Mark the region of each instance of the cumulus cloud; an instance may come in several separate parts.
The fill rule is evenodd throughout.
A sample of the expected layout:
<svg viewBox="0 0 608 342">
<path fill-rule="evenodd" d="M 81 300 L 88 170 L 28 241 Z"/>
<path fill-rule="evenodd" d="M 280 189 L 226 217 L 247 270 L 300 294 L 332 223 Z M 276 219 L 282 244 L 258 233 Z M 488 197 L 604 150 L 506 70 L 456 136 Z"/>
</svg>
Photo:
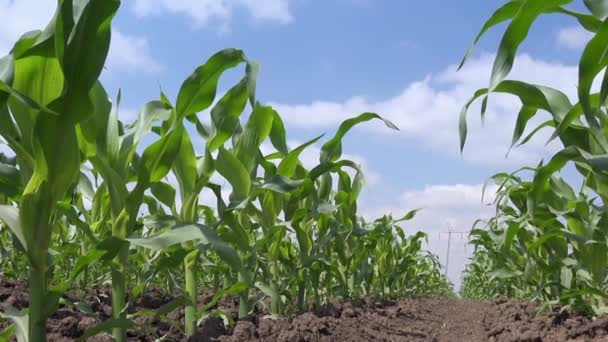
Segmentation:
<svg viewBox="0 0 608 342">
<path fill-rule="evenodd" d="M 44 28 L 44 27 L 53 15 L 56 5 L 56 1 L 52 0 L 21 0 L 17 1 L 11 0 L 0 0 L 0 11 L 1 15 L 0 26 L 0 54 L 4 55 L 9 51 L 15 41 L 25 32 Z"/>
<path fill-rule="evenodd" d="M 1 15 L 0 26 L 0 56 L 8 53 L 17 39 L 25 32 L 44 29 L 54 14 L 56 5 L 56 0 L 0 0 L 0 11 Z M 114 29 L 112 36 L 112 41 L 106 65 L 110 71 L 140 71 L 144 73 L 157 73 L 163 69 L 162 65 L 153 58 L 146 38 L 141 36 L 133 35 Z"/>
<path fill-rule="evenodd" d="M 132 7 L 135 14 L 140 17 L 156 15 L 160 15 L 166 12 L 176 15 L 182 15 L 190 18 L 195 28 L 204 27 L 211 23 L 219 24 L 219 27 L 223 30 L 227 29 L 234 12 L 238 9 L 245 9 L 251 17 L 256 20 L 263 20 L 277 22 L 283 24 L 290 23 L 293 19 L 290 9 L 290 0 L 177 0 L 135 0 Z"/>
<path fill-rule="evenodd" d="M 140 71 L 146 74 L 156 74 L 164 69 L 163 65 L 154 58 L 151 53 L 148 41 L 145 37 L 126 34 L 115 29 L 112 33 L 112 41 L 106 64 L 106 66 L 111 73 L 114 70 L 124 70 L 128 72 Z"/>
<path fill-rule="evenodd" d="M 578 50 L 582 50 L 587 43 L 593 35 L 592 33 L 579 26 L 570 26 L 572 27 L 567 27 L 560 30 L 557 35 L 557 42 L 559 46 L 569 49 Z"/>
<path fill-rule="evenodd" d="M 487 86 L 493 60 L 493 55 L 485 54 L 477 58 L 470 60 L 463 69 L 457 72 L 454 64 L 440 72 L 406 85 L 403 89 L 395 95 L 379 101 L 371 101 L 363 96 L 354 96 L 341 102 L 315 101 L 311 103 L 297 104 L 273 103 L 276 109 L 282 114 L 287 125 L 291 127 L 334 127 L 343 120 L 359 113 L 368 111 L 377 112 L 397 124 L 401 130 L 396 136 L 406 138 L 422 147 L 431 149 L 452 157 L 459 157 L 458 142 L 458 116 L 462 107 L 472 95 L 476 89 Z M 489 165 L 511 166 L 537 162 L 540 156 L 556 150 L 557 146 L 548 147 L 544 146 L 548 134 L 542 134 L 524 147 L 513 150 L 507 160 L 503 159 L 511 142 L 512 131 L 520 104 L 516 98 L 501 94 L 491 94 L 484 128 L 479 120 L 479 104 L 473 105 L 469 112 L 469 135 L 463 158 L 468 161 Z M 573 66 L 539 60 L 524 54 L 519 56 L 510 78 L 551 86 L 564 91 L 574 99 L 576 93 L 577 67 Z M 387 133 L 380 123 L 365 125 L 365 129 L 381 134 Z M 548 115 L 542 115 L 529 123 L 530 128 L 547 119 Z"/>
</svg>

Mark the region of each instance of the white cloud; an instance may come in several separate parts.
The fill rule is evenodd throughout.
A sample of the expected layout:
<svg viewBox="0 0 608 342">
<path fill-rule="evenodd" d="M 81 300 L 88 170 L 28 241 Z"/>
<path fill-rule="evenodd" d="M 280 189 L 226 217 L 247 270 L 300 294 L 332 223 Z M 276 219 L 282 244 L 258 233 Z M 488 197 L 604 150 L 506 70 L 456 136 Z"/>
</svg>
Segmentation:
<svg viewBox="0 0 608 342">
<path fill-rule="evenodd" d="M 39 29 L 43 29 L 52 16 L 56 6 L 56 1 L 52 0 L 0 0 L 0 55 L 7 54 L 14 42 L 25 32 Z"/>
<path fill-rule="evenodd" d="M 136 15 L 140 17 L 155 15 L 160 15 L 165 12 L 168 12 L 175 15 L 183 15 L 189 17 L 192 21 L 195 28 L 204 27 L 211 23 L 219 24 L 220 30 L 226 30 L 236 9 L 245 9 L 253 19 L 272 21 L 284 24 L 291 22 L 293 19 L 290 9 L 290 0 L 135 0 L 133 3 L 133 10 Z"/>
<path fill-rule="evenodd" d="M 486 189 L 484 201 L 482 203 L 482 184 L 438 184 L 426 186 L 422 189 L 405 191 L 399 196 L 396 204 L 391 207 L 381 207 L 365 206 L 364 215 L 369 218 L 376 217 L 391 212 L 395 217 L 415 208 L 423 208 L 412 222 L 415 227 L 427 232 L 436 232 L 446 230 L 448 225 L 460 230 L 468 230 L 470 226 L 477 218 L 486 217 L 492 213 L 492 208 L 486 205 L 492 202 L 496 186 L 488 185 Z"/>
<path fill-rule="evenodd" d="M 438 73 L 406 85 L 403 90 L 396 95 L 380 101 L 371 101 L 362 96 L 354 96 L 342 102 L 315 101 L 308 104 L 288 104 L 274 103 L 275 108 L 282 114 L 288 127 L 334 127 L 345 119 L 366 111 L 376 112 L 395 123 L 400 129 L 399 133 L 391 132 L 392 136 L 400 136 L 422 146 L 458 159 L 458 118 L 461 108 L 478 88 L 487 86 L 494 57 L 486 54 L 471 60 L 457 73 L 455 64 Z M 542 155 L 554 150 L 558 147 L 554 145 L 548 149 L 544 144 L 549 134 L 541 134 L 526 145 L 511 152 L 507 161 L 504 157 L 510 143 L 520 100 L 511 96 L 500 94 L 491 94 L 485 125 L 482 129 L 479 117 L 479 103 L 473 105 L 469 111 L 469 134 L 463 157 L 467 161 L 483 164 L 507 166 L 536 163 Z M 517 58 L 515 67 L 509 78 L 551 86 L 563 90 L 572 98 L 576 96 L 577 67 L 542 61 L 523 54 Z M 380 123 L 364 125 L 368 129 L 379 134 L 388 134 L 386 128 Z M 530 128 L 548 118 L 546 113 L 528 123 Z"/>
<path fill-rule="evenodd" d="M 7 54 L 21 35 L 28 31 L 44 29 L 53 16 L 56 6 L 56 0 L 0 0 L 0 55 Z M 114 29 L 109 53 L 106 65 L 111 72 L 118 70 L 123 71 L 141 71 L 145 73 L 157 73 L 163 69 L 162 65 L 152 57 L 148 43 L 145 37 L 130 35 L 118 30 Z"/>
<path fill-rule="evenodd" d="M 125 70 L 128 72 L 140 71 L 147 74 L 155 74 L 165 69 L 159 62 L 154 59 L 151 53 L 147 39 L 140 36 L 126 34 L 115 29 L 112 33 L 112 41 L 106 64 L 106 66 L 111 73 L 116 70 Z"/>
<path fill-rule="evenodd" d="M 575 50 L 582 50 L 587 43 L 593 35 L 592 33 L 579 26 L 570 26 L 572 27 L 567 27 L 560 30 L 557 35 L 557 42 L 559 46 Z"/>
</svg>

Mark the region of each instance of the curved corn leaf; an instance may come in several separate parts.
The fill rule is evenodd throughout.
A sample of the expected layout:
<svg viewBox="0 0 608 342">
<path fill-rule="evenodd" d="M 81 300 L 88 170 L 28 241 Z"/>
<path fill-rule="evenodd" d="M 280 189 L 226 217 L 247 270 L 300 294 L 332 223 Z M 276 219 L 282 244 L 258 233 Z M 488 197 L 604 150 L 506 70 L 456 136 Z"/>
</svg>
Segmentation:
<svg viewBox="0 0 608 342">
<path fill-rule="evenodd" d="M 225 49 L 215 54 L 202 65 L 197 68 L 182 84 L 177 98 L 176 109 L 179 117 L 186 117 L 204 110 L 212 104 L 216 94 L 218 80 L 222 73 L 228 69 L 232 68 L 246 61 L 245 55 L 241 50 L 233 49 Z"/>
<path fill-rule="evenodd" d="M 207 148 L 212 152 L 216 150 L 232 137 L 235 138 L 234 136 L 240 127 L 239 118 L 245 108 L 249 96 L 248 85 L 248 80 L 246 76 L 236 85 L 229 90 L 218 102 L 211 111 L 211 116 L 214 129 L 214 133 L 210 140 L 207 141 Z"/>
<path fill-rule="evenodd" d="M 252 113 L 248 120 L 243 132 L 240 136 L 236 145 L 234 155 L 242 164 L 248 172 L 251 172 L 256 165 L 255 163 L 258 149 L 262 143 L 270 134 L 274 117 L 276 117 L 276 112 L 270 107 L 256 103 Z"/>
<path fill-rule="evenodd" d="M 585 5 L 593 14 L 595 16 L 603 20 L 608 16 L 608 1 L 604 0 L 585 0 L 583 1 Z"/>
<path fill-rule="evenodd" d="M 594 116 L 596 113 L 596 108 L 592 108 L 591 103 L 590 94 L 593 81 L 600 72 L 605 69 L 608 64 L 608 48 L 606 43 L 608 40 L 608 19 L 605 19 L 598 31 L 592 38 L 586 46 L 581 57 L 579 64 L 578 96 L 586 118 L 589 124 L 593 127 L 599 127 L 597 120 Z"/>
<path fill-rule="evenodd" d="M 495 11 L 492 15 L 484 24 L 482 28 L 471 45 L 466 52 L 459 65 L 457 70 L 460 70 L 467 60 L 472 52 L 477 43 L 487 30 L 501 23 L 511 19 L 515 16 L 524 2 L 524 0 L 515 0 L 508 2 Z"/>
<path fill-rule="evenodd" d="M 309 146 L 315 143 L 325 135 L 323 134 L 297 147 L 293 150 L 288 153 L 281 161 L 278 167 L 277 171 L 279 175 L 287 177 L 293 177 L 297 166 L 299 162 L 299 155 Z"/>
<path fill-rule="evenodd" d="M 251 181 L 249 173 L 243 164 L 236 157 L 232 152 L 221 147 L 220 147 L 218 155 L 215 163 L 217 171 L 233 186 L 233 200 L 238 202 L 247 198 L 251 187 Z"/>
<path fill-rule="evenodd" d="M 25 237 L 26 234 L 23 230 L 19 217 L 19 209 L 11 206 L 4 205 L 0 205 L 0 218 L 17 238 L 23 248 L 27 251 L 28 247 Z"/>
<path fill-rule="evenodd" d="M 376 113 L 371 113 L 367 112 L 346 120 L 341 123 L 333 138 L 325 143 L 321 149 L 320 163 L 333 162 L 339 159 L 342 153 L 342 140 L 344 136 L 351 128 L 360 123 L 376 119 L 383 121 L 386 126 L 397 131 L 398 127 L 388 120 L 384 119 Z"/>
</svg>

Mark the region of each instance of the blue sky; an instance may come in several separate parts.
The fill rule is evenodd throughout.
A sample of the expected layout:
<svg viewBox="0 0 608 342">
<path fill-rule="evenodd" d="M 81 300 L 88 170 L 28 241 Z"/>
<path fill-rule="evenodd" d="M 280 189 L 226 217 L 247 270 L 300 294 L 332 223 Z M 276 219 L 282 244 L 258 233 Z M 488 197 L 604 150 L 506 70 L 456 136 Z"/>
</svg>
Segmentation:
<svg viewBox="0 0 608 342">
<path fill-rule="evenodd" d="M 262 64 L 258 85 L 258 100 L 272 104 L 284 115 L 290 141 L 297 144 L 325 132 L 331 134 L 342 120 L 365 111 L 375 111 L 396 123 L 402 129 L 395 133 L 376 123 L 357 128 L 345 140 L 344 151 L 367 171 L 369 186 L 362 197 L 361 212 L 369 217 L 390 212 L 398 215 L 416 207 L 425 207 L 420 216 L 405 227 L 411 231 L 420 229 L 430 233 L 429 248 L 445 260 L 446 237 L 437 234 L 450 226 L 457 231 L 467 230 L 477 217 L 489 215 L 490 210 L 480 205 L 481 184 L 491 173 L 513 170 L 523 165 L 533 165 L 560 146 L 545 146 L 542 137 L 523 148 L 516 149 L 505 160 L 518 103 L 507 96 L 492 96 L 486 126 L 480 127 L 477 106 L 471 109 L 470 138 L 462 157 L 458 151 L 457 117 L 461 107 L 476 88 L 487 85 L 492 57 L 505 26 L 492 30 L 481 43 L 465 68 L 457 74 L 455 67 L 484 21 L 503 1 L 457 2 L 453 1 L 341 0 L 125 0 L 116 19 L 110 55 L 103 79 L 105 86 L 114 94 L 121 87 L 123 96 L 122 117 L 129 121 L 143 103 L 158 97 L 160 87 L 174 100 L 182 80 L 212 54 L 226 47 L 242 48 L 248 57 Z M 588 35 L 576 28 L 574 20 L 558 17 L 542 17 L 532 31 L 518 58 L 513 78 L 554 86 L 575 96 L 576 62 Z M 0 53 L 5 53 L 21 32 L 43 27 L 52 14 L 55 0 L 0 0 Z M 452 245 L 449 277 L 456 283 L 466 262 L 464 241 L 459 238 Z M 220 83 L 220 90 L 225 91 L 243 74 L 240 68 L 227 74 Z M 305 157 L 311 164 L 318 157 L 314 148 Z"/>
</svg>

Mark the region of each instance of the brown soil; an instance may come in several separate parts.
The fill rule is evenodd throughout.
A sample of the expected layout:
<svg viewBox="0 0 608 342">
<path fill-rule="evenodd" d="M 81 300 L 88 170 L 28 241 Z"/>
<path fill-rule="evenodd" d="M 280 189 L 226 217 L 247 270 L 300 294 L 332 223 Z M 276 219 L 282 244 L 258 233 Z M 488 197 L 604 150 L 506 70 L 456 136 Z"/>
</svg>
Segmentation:
<svg viewBox="0 0 608 342">
<path fill-rule="evenodd" d="M 198 335 L 191 341 L 389 341 L 393 342 L 402 341 L 608 341 L 608 317 L 593 319 L 567 312 L 554 311 L 534 316 L 535 309 L 534 305 L 512 300 L 497 300 L 493 302 L 475 302 L 453 299 L 439 299 L 420 298 L 397 301 L 337 302 L 315 312 L 308 312 L 286 319 L 272 319 L 260 312 L 250 321 L 240 321 L 231 327 L 225 327 L 221 318 L 209 318 L 200 325 Z M 62 306 L 48 322 L 49 341 L 71 341 L 89 328 L 108 318 L 111 312 L 109 289 L 101 287 L 83 295 L 93 314 L 87 314 L 73 306 Z M 137 328 L 128 331 L 130 341 L 153 341 L 164 335 L 166 341 L 186 341 L 179 328 L 183 319 L 183 310 L 177 308 L 164 320 L 141 317 L 136 319 Z M 25 283 L 0 279 L 0 311 L 10 306 L 21 308 L 28 306 Z M 154 310 L 171 301 L 172 297 L 152 289 L 139 298 L 130 312 L 146 309 Z M 233 318 L 237 315 L 237 299 L 227 298 L 220 301 L 217 308 Z M 110 335 L 100 334 L 88 341 L 111 341 Z M 204 292 L 199 299 L 200 304 L 207 303 L 212 297 L 210 292 Z M 76 302 L 77 293 L 71 293 L 67 298 Z M 0 321 L 0 328 L 6 327 L 9 323 Z"/>
</svg>

